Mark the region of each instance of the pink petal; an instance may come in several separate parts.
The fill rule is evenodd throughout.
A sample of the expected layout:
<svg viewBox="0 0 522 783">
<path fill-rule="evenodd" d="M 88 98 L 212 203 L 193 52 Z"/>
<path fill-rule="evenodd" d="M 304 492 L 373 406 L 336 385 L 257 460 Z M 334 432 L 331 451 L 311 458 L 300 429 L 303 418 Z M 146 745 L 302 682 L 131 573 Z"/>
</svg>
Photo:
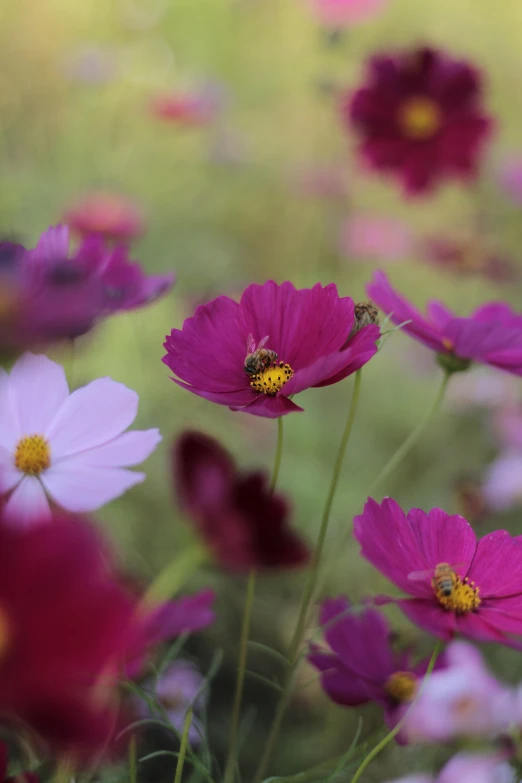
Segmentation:
<svg viewBox="0 0 522 783">
<path fill-rule="evenodd" d="M 5 518 L 11 523 L 16 524 L 20 527 L 28 527 L 34 524 L 45 521 L 50 520 L 51 516 L 49 505 L 43 488 L 39 480 L 33 476 L 24 476 L 23 480 L 17 486 L 9 498 L 5 506 Z"/>
<path fill-rule="evenodd" d="M 137 465 L 145 460 L 153 451 L 162 438 L 158 429 L 151 429 L 146 431 L 138 431 L 126 432 L 107 443 L 87 450 L 81 453 L 83 464 L 88 464 L 97 467 L 127 467 Z M 61 464 L 60 459 L 57 464 Z"/>
<path fill-rule="evenodd" d="M 286 397 L 280 394 L 276 396 L 265 395 L 261 394 L 256 397 L 253 402 L 242 408 L 231 408 L 234 410 L 239 410 L 243 412 L 269 418 L 277 418 L 283 415 L 294 412 L 301 412 L 304 410 Z"/>
<path fill-rule="evenodd" d="M 468 575 L 474 580 L 479 588 L 481 598 L 511 596 L 522 593 L 522 543 L 514 538 L 505 530 L 497 530 L 483 537 L 478 543 L 476 553 Z"/>
<path fill-rule="evenodd" d="M 23 433 L 27 435 L 36 434 L 44 434 L 69 395 L 69 390 L 63 367 L 44 356 L 30 353 L 25 353 L 15 364 L 11 370 L 9 383 L 12 402 L 18 413 L 18 417 Z"/>
<path fill-rule="evenodd" d="M 434 635 L 446 640 L 450 640 L 454 636 L 456 629 L 456 619 L 455 614 L 451 612 L 447 612 L 434 601 L 428 601 L 421 599 L 401 599 L 396 602 L 399 607 L 412 623 Z"/>
<path fill-rule="evenodd" d="M 24 474 L 15 468 L 13 455 L 0 445 L 0 492 L 3 493 L 7 492 L 14 488 L 23 478 Z"/>
<path fill-rule="evenodd" d="M 0 368 L 0 445 L 13 454 L 17 443 L 23 434 L 21 426 L 18 418 L 18 414 L 14 407 L 10 392 L 10 382 L 8 374 Z"/>
<path fill-rule="evenodd" d="M 134 420 L 137 413 L 139 397 L 136 392 L 109 378 L 101 378 L 73 392 L 65 402 L 45 433 L 50 440 L 53 460 L 82 452 L 90 448 L 104 444 L 121 434 Z"/>
<path fill-rule="evenodd" d="M 457 618 L 457 630 L 461 635 L 479 642 L 495 642 L 503 644 L 509 643 L 509 639 L 507 639 L 505 634 L 501 628 L 500 618 L 487 611 L 480 609 L 476 612 L 472 612 L 461 616 Z"/>
<path fill-rule="evenodd" d="M 81 513 L 93 511 L 118 497 L 131 487 L 142 482 L 146 478 L 145 474 L 117 468 L 109 468 L 93 466 L 86 462 L 85 455 L 78 455 L 51 467 L 41 475 L 41 480 L 50 496 L 61 506 L 65 509 L 77 513 Z"/>
</svg>

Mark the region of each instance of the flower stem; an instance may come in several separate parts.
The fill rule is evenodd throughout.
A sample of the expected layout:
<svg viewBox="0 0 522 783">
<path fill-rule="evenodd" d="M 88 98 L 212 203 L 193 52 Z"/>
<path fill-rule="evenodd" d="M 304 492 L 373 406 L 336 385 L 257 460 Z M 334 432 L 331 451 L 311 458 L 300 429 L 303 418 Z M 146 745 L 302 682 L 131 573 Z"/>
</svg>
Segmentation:
<svg viewBox="0 0 522 783">
<path fill-rule="evenodd" d="M 181 740 L 180 749 L 175 774 L 174 783 L 181 783 L 185 757 L 188 745 L 189 733 L 193 714 L 193 710 L 190 708 L 186 713 Z"/>
<path fill-rule="evenodd" d="M 419 423 L 392 456 L 376 477 L 370 486 L 367 494 L 371 496 L 373 492 L 380 483 L 396 468 L 417 442 L 432 418 L 438 411 L 442 402 L 451 374 L 450 372 L 445 372 L 440 386 L 434 401 Z"/>
<path fill-rule="evenodd" d="M 349 438 L 352 430 L 360 394 L 361 376 L 361 369 L 355 373 L 355 380 L 352 397 L 344 430 L 339 447 L 329 488 L 325 503 L 318 537 L 310 568 L 301 601 L 298 617 L 289 650 L 289 660 L 290 666 L 288 675 L 267 741 L 254 781 L 258 783 L 263 777 L 271 758 L 282 720 L 292 693 L 296 670 L 300 658 L 298 653 L 304 633 L 311 599 L 316 585 L 320 564 L 325 542 L 331 510 L 333 503 Z"/>
<path fill-rule="evenodd" d="M 130 739 L 129 744 L 128 752 L 129 756 L 129 783 L 137 783 L 137 746 L 136 735 L 133 734 Z"/>
<path fill-rule="evenodd" d="M 409 711 L 420 694 L 427 680 L 430 676 L 433 670 L 442 646 L 441 640 L 438 640 L 433 651 L 420 687 L 418 692 L 415 698 L 394 728 L 374 747 L 361 763 L 357 769 L 350 783 L 357 783 L 364 771 L 371 762 L 401 730 Z"/>
<path fill-rule="evenodd" d="M 235 755 L 239 725 L 240 713 L 244 680 L 247 662 L 248 642 L 252 610 L 255 589 L 256 573 L 253 569 L 248 576 L 247 592 L 241 631 L 239 657 L 238 669 L 232 714 L 227 761 L 224 777 L 224 783 L 233 783 L 234 777 L 234 769 L 236 761 Z"/>
<path fill-rule="evenodd" d="M 275 489 L 277 482 L 281 464 L 283 444 L 283 417 L 279 417 L 277 420 L 278 428 L 278 433 L 276 451 L 273 469 L 270 486 L 270 491 L 273 493 Z"/>
<path fill-rule="evenodd" d="M 177 557 L 168 564 L 156 577 L 150 585 L 147 590 L 144 597 L 145 601 L 160 602 L 172 598 L 179 590 L 197 568 L 205 562 L 207 556 L 206 552 L 199 543 L 186 548 L 178 557 Z"/>
</svg>

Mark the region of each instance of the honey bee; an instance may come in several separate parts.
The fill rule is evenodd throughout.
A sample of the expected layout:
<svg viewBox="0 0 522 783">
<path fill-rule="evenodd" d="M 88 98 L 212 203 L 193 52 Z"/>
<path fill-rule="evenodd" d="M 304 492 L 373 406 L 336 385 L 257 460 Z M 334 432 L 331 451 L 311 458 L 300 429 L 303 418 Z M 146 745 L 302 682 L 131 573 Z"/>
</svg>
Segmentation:
<svg viewBox="0 0 522 783">
<path fill-rule="evenodd" d="M 432 577 L 432 583 L 434 588 L 437 593 L 445 597 L 450 597 L 453 593 L 458 576 L 453 568 L 459 568 L 467 564 L 462 563 L 453 567 L 448 563 L 443 562 L 436 565 L 434 570 L 418 571 L 408 574 L 408 579 L 413 581 L 422 580 L 428 577 Z"/>
<path fill-rule="evenodd" d="M 269 368 L 271 364 L 275 363 L 278 357 L 277 353 L 264 347 L 269 338 L 268 334 L 256 345 L 252 335 L 250 333 L 247 339 L 247 354 L 245 358 L 244 367 L 246 373 L 253 376 L 257 373 Z"/>
</svg>

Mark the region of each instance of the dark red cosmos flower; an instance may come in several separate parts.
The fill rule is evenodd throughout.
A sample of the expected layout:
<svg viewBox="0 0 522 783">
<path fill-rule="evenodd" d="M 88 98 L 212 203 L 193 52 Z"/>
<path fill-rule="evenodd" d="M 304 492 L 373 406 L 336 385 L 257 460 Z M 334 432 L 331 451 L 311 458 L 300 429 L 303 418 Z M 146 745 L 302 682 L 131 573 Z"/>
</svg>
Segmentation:
<svg viewBox="0 0 522 783">
<path fill-rule="evenodd" d="M 334 284 L 298 290 L 289 281 L 279 285 L 271 280 L 262 285 L 253 284 L 246 288 L 239 303 L 226 296 L 218 297 L 206 305 L 198 307 L 194 316 L 185 320 L 182 330 L 173 329 L 164 344 L 167 353 L 163 360 L 176 376 L 173 380 L 182 387 L 210 401 L 253 414 L 272 418 L 302 410 L 289 398 L 306 388 L 325 386 L 338 382 L 362 367 L 377 351 L 376 341 L 381 334 L 376 323 L 357 322 L 353 300 L 348 297 L 340 297 Z M 247 357 L 254 362 L 249 367 Z"/>
<path fill-rule="evenodd" d="M 432 190 L 442 179 L 457 178 L 468 180 L 476 176 L 482 149 L 492 130 L 492 121 L 482 107 L 482 77 L 480 71 L 465 61 L 457 60 L 443 52 L 426 47 L 411 51 L 376 55 L 369 62 L 366 83 L 353 94 L 345 96 L 342 107 L 343 119 L 361 136 L 360 153 L 373 169 L 392 174 L 400 180 L 406 192 L 416 194 Z"/>
<path fill-rule="evenodd" d="M 21 773 L 15 777 L 8 776 L 8 754 L 6 745 L 0 741 L 0 783 L 39 783 L 39 779 L 37 775 L 31 772 L 25 772 Z"/>
<path fill-rule="evenodd" d="M 104 745 L 114 728 L 115 714 L 113 703 L 116 668 L 127 646 L 135 612 L 136 600 L 116 579 L 105 547 L 96 531 L 83 522 L 61 515 L 54 518 L 52 524 L 22 530 L 7 526 L 0 519 L 0 711 L 3 722 L 24 723 L 55 750 L 66 752 L 87 753 Z"/>
<path fill-rule="evenodd" d="M 385 618 L 371 607 L 358 612 L 345 597 L 341 596 L 323 601 L 320 614 L 320 624 L 324 629 L 325 638 L 332 651 L 326 651 L 314 644 L 308 659 L 321 673 L 321 683 L 328 696 L 335 702 L 344 706 L 358 706 L 374 700 L 383 708 L 388 725 L 394 726 L 404 713 L 405 706 L 412 702 L 429 662 L 429 657 L 413 665 L 410 652 L 398 652 L 394 649 L 391 629 Z M 439 667 L 443 665 L 443 658 L 437 661 Z"/>
<path fill-rule="evenodd" d="M 230 454 L 215 440 L 201 433 L 186 431 L 177 441 L 172 451 L 174 484 L 180 506 L 188 514 L 219 564 L 226 569 L 244 572 L 253 569 L 287 568 L 306 564 L 309 557 L 309 550 L 299 536 L 291 529 L 288 519 L 289 514 L 287 501 L 279 494 L 271 494 L 268 485 L 268 477 L 262 472 L 239 472 Z"/>
</svg>

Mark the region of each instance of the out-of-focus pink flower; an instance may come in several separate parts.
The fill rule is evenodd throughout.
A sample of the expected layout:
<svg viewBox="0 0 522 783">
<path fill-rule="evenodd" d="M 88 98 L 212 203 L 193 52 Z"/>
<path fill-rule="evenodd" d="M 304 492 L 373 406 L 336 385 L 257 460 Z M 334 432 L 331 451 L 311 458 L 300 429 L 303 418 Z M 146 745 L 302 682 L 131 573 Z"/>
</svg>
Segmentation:
<svg viewBox="0 0 522 783">
<path fill-rule="evenodd" d="M 356 25 L 370 20 L 379 15 L 391 1 L 389 0 L 307 0 L 307 1 L 320 24 L 337 29 Z"/>
<path fill-rule="evenodd" d="M 519 506 L 522 502 L 522 451 L 515 451 L 511 450 L 500 455 L 488 468 L 482 488 L 483 494 L 490 509 L 494 511 L 504 511 L 515 506 Z"/>
<path fill-rule="evenodd" d="M 142 211 L 133 201 L 122 195 L 101 191 L 90 193 L 79 199 L 65 212 L 64 221 L 72 231 L 84 237 L 90 234 L 97 234 L 110 241 L 120 242 L 127 242 L 142 234 L 144 229 L 144 219 Z"/>
<path fill-rule="evenodd" d="M 472 368 L 469 372 L 456 375 L 448 389 L 446 398 L 447 402 L 454 410 L 463 413 L 480 408 L 495 410 L 501 408 L 514 406 L 520 398 L 519 382 L 515 377 L 497 373 L 489 367 L 478 366 Z"/>
<path fill-rule="evenodd" d="M 463 240 L 440 237 L 426 240 L 423 244 L 423 253 L 425 260 L 437 267 L 458 275 L 478 275 L 494 282 L 502 283 L 514 281 L 519 277 L 519 272 L 515 264 L 506 257 L 490 250 L 482 238 L 472 238 Z"/>
<path fill-rule="evenodd" d="M 117 59 L 115 51 L 107 47 L 98 46 L 94 45 L 85 45 L 68 54 L 63 64 L 63 69 L 67 77 L 72 80 L 86 84 L 98 85 L 107 83 L 114 79 L 117 72 Z"/>
<path fill-rule="evenodd" d="M 165 122 L 181 126 L 207 126 L 216 120 L 225 103 L 225 94 L 222 85 L 210 82 L 190 91 L 165 91 L 159 92 L 152 96 L 149 103 L 149 107 L 153 116 Z"/>
<path fill-rule="evenodd" d="M 503 163 L 498 172 L 498 179 L 499 183 L 509 197 L 516 203 L 522 203 L 522 156 L 518 155 L 514 155 Z"/>
<path fill-rule="evenodd" d="M 359 136 L 361 157 L 372 169 L 395 176 L 407 194 L 414 195 L 430 192 L 444 179 L 472 180 L 476 177 L 482 151 L 492 129 L 492 119 L 485 113 L 482 103 L 482 73 L 466 61 L 455 59 L 444 52 L 427 47 L 395 53 L 378 54 L 369 61 L 365 83 L 354 93 L 346 94 L 342 102 L 342 116 L 348 128 L 354 130 Z"/>
<path fill-rule="evenodd" d="M 488 739 L 506 733 L 514 719 L 515 700 L 513 692 L 494 678 L 485 665 L 479 651 L 467 642 L 457 641 L 449 645 L 446 651 L 446 667 L 435 672 L 427 679 L 410 708 L 404 715 L 403 732 L 408 742 L 446 742 L 459 738 L 471 737 Z"/>
<path fill-rule="evenodd" d="M 482 754 L 460 753 L 452 757 L 437 776 L 429 774 L 414 774 L 389 782 L 392 783 L 515 783 L 517 776 L 514 769 L 504 760 L 501 754 Z"/>
<path fill-rule="evenodd" d="M 522 636 L 522 539 L 512 536 L 505 530 L 497 530 L 478 540 L 472 528 L 464 518 L 435 508 L 426 513 L 419 509 L 412 509 L 406 514 L 394 500 L 386 497 L 380 505 L 374 499 L 368 499 L 362 514 L 354 518 L 354 535 L 361 546 L 361 554 L 391 581 L 411 597 L 394 600 L 383 596 L 377 599 L 379 603 L 395 602 L 413 623 L 442 639 L 450 640 L 457 634 L 478 641 L 493 641 L 520 647 L 520 641 L 512 638 Z"/>
<path fill-rule="evenodd" d="M 70 394 L 63 367 L 43 356 L 26 353 L 16 363 L 10 373 L 0 371 L 0 494 L 9 494 L 5 507 L 6 517 L 28 525 L 51 517 L 47 496 L 64 509 L 74 512 L 92 511 L 111 501 L 145 479 L 145 474 L 127 470 L 145 460 L 161 440 L 158 429 L 125 432 L 137 415 L 139 397 L 137 393 L 108 378 L 96 380 Z"/>
<path fill-rule="evenodd" d="M 362 259 L 391 262 L 404 260 L 410 257 L 413 249 L 413 234 L 409 225 L 405 222 L 386 217 L 360 214 L 356 214 L 348 217 L 342 224 L 339 239 L 340 254 L 352 260 Z"/>
<path fill-rule="evenodd" d="M 332 165 L 322 164 L 311 164 L 297 172 L 293 178 L 294 185 L 299 195 L 308 198 L 337 201 L 345 198 L 347 194 L 347 185 L 345 181 L 341 167 Z"/>
</svg>

